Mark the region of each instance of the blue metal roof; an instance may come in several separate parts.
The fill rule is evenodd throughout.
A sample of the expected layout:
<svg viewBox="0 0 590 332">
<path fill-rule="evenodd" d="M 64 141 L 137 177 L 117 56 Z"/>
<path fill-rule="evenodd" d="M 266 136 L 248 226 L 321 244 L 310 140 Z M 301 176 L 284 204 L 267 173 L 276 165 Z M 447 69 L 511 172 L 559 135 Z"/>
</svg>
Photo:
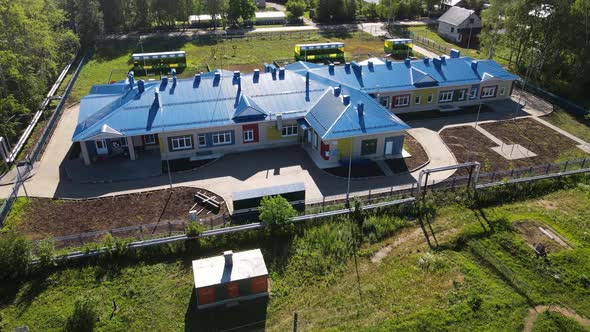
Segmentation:
<svg viewBox="0 0 590 332">
<path fill-rule="evenodd" d="M 107 85 L 94 85 L 89 94 L 81 100 L 78 124 L 73 136 L 74 141 L 90 140 L 106 126 L 126 136 L 150 134 L 166 131 L 174 131 L 224 126 L 246 121 L 272 121 L 278 113 L 285 119 L 300 119 L 310 112 L 306 119 L 326 139 L 330 139 L 408 129 L 405 123 L 383 107 L 366 93 L 372 92 L 413 90 L 417 88 L 434 85 L 440 86 L 478 83 L 485 79 L 513 80 L 519 78 L 507 72 L 492 60 L 478 61 L 476 66 L 471 58 L 445 58 L 439 65 L 421 60 L 395 63 L 391 62 L 369 66 L 352 65 L 330 68 L 326 66 L 303 62 L 288 65 L 285 69 L 267 73 L 240 74 L 222 70 L 198 75 L 193 78 L 144 82 L 144 92 L 139 92 L 137 83 L 130 87 L 127 80 Z M 341 93 L 350 95 L 350 103 L 346 107 L 334 96 L 331 88 L 341 86 Z M 359 103 L 364 104 L 364 117 L 359 118 L 356 108 Z"/>
</svg>

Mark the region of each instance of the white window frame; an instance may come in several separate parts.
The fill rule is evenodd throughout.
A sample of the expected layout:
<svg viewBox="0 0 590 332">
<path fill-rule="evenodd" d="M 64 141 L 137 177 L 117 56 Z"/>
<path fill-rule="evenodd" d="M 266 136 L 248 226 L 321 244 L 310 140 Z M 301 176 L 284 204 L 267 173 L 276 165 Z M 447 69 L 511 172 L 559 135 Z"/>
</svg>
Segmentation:
<svg viewBox="0 0 590 332">
<path fill-rule="evenodd" d="M 410 96 L 408 95 L 401 95 L 395 97 L 395 107 L 404 107 L 409 105 L 410 100 Z M 403 101 L 403 103 L 401 102 L 399 101 Z"/>
<path fill-rule="evenodd" d="M 500 89 L 500 95 L 503 96 L 505 95 L 505 91 L 506 89 L 503 85 Z"/>
<path fill-rule="evenodd" d="M 97 140 L 96 139 L 95 144 L 97 150 L 102 150 L 107 148 L 106 143 L 106 141 L 104 140 Z M 99 141 L 101 146 L 100 148 L 99 146 Z"/>
<path fill-rule="evenodd" d="M 454 95 L 454 91 L 452 90 L 447 90 L 445 91 L 441 91 L 439 94 L 439 103 L 450 102 L 452 101 Z"/>
<path fill-rule="evenodd" d="M 496 88 L 496 86 L 492 86 L 488 87 L 483 87 L 481 93 L 481 98 L 491 98 L 495 96 Z"/>
<path fill-rule="evenodd" d="M 198 134 L 198 146 L 201 147 L 206 147 L 207 145 L 206 139 L 206 135 L 204 134 Z M 203 141 L 201 144 L 201 139 L 203 139 Z"/>
<path fill-rule="evenodd" d="M 144 135 L 144 144 L 149 145 L 155 145 L 156 143 L 156 135 L 154 134 L 146 134 L 148 135 Z"/>
<path fill-rule="evenodd" d="M 463 101 L 465 98 L 465 92 L 467 91 L 463 90 L 460 90 L 460 94 L 458 99 L 459 101 Z"/>
<path fill-rule="evenodd" d="M 416 96 L 415 99 L 415 104 L 419 105 L 420 103 L 421 105 L 421 96 Z"/>
<path fill-rule="evenodd" d="M 121 148 L 122 147 L 128 147 L 128 144 L 127 137 L 124 137 L 120 139 Z"/>
<path fill-rule="evenodd" d="M 388 96 L 380 96 L 379 98 L 379 102 L 382 106 L 386 108 L 390 108 L 390 97 Z M 385 101 L 385 105 L 381 102 L 384 101 Z"/>
<path fill-rule="evenodd" d="M 180 136 L 170 137 L 172 151 L 187 150 L 192 149 L 193 147 L 193 141 L 192 143 L 193 138 L 192 135 L 182 135 L 184 136 Z"/>
<path fill-rule="evenodd" d="M 296 124 L 288 124 L 283 126 L 281 131 L 282 137 L 286 137 L 297 136 L 298 134 L 298 125 Z"/>
<path fill-rule="evenodd" d="M 430 104 L 433 102 L 433 95 L 431 92 L 428 96 L 427 102 Z"/>
<path fill-rule="evenodd" d="M 471 88 L 470 99 L 475 99 L 477 98 L 477 94 L 478 92 L 477 88 Z"/>
<path fill-rule="evenodd" d="M 212 144 L 215 145 L 224 145 L 231 144 L 231 131 L 225 131 L 221 132 L 217 132 L 212 134 Z"/>
<path fill-rule="evenodd" d="M 247 129 L 243 131 L 243 138 L 244 142 L 253 142 L 254 140 L 254 129 Z"/>
</svg>

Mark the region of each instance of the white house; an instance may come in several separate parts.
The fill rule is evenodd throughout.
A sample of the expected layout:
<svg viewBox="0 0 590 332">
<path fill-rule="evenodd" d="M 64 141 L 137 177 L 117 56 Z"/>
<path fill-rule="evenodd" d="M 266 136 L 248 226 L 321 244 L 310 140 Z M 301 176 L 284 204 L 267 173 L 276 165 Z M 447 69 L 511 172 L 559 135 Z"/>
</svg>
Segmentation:
<svg viewBox="0 0 590 332">
<path fill-rule="evenodd" d="M 451 42 L 456 43 L 462 46 L 473 45 L 477 42 L 477 36 L 481 32 L 482 24 L 481 19 L 471 10 L 459 7 L 453 6 L 438 19 L 438 34 L 445 39 Z"/>
</svg>

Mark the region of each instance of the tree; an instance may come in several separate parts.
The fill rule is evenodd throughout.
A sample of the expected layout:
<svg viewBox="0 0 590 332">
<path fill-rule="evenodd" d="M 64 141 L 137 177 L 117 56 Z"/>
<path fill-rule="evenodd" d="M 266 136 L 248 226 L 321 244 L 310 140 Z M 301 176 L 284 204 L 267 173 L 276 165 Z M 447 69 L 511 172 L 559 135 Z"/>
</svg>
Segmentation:
<svg viewBox="0 0 590 332">
<path fill-rule="evenodd" d="M 78 34 L 82 48 L 88 49 L 94 47 L 97 40 L 102 34 L 104 30 L 103 15 L 99 8 L 99 4 L 97 0 L 76 0 L 77 7 L 76 24 Z"/>
<path fill-rule="evenodd" d="M 10 232 L 0 237 L 0 290 L 4 291 L 8 290 L 21 280 L 27 275 L 31 257 L 30 248 L 30 244 L 24 237 L 13 232 Z"/>
<path fill-rule="evenodd" d="M 89 296 L 85 296 L 77 299 L 74 305 L 74 310 L 72 316 L 69 317 L 66 323 L 65 331 L 70 332 L 89 332 L 94 330 L 96 323 L 99 320 L 99 316 L 96 310 L 96 306 L 97 304 L 95 299 Z"/>
<path fill-rule="evenodd" d="M 289 0 L 286 5 L 286 6 L 288 13 L 287 15 L 289 19 L 289 22 L 294 23 L 299 22 L 301 15 L 303 17 L 306 6 L 305 2 L 298 0 Z"/>
<path fill-rule="evenodd" d="M 283 237 L 292 233 L 294 226 L 289 220 L 296 215 L 296 211 L 294 209 L 284 197 L 276 195 L 278 196 L 267 196 L 263 197 L 259 210 L 259 219 L 266 225 L 265 230 L 269 236 L 279 238 Z"/>
</svg>

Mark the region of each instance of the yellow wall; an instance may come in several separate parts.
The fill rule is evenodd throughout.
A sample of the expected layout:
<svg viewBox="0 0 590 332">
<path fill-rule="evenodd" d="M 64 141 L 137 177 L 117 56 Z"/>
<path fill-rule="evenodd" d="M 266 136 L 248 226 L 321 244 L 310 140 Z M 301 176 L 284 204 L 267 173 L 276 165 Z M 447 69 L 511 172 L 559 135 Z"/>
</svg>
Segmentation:
<svg viewBox="0 0 590 332">
<path fill-rule="evenodd" d="M 434 88 L 432 89 L 424 89 L 416 90 L 414 91 L 412 96 L 411 105 L 416 105 L 415 100 L 417 96 L 421 96 L 420 104 L 418 105 L 428 105 L 428 95 L 432 93 L 433 95 L 433 99 L 431 103 L 431 104 L 435 104 L 437 103 L 438 93 L 438 89 Z"/>
<path fill-rule="evenodd" d="M 337 146 L 339 158 L 347 158 L 350 156 L 352 149 L 352 138 L 344 138 L 346 139 L 341 139 L 337 141 Z"/>
<path fill-rule="evenodd" d="M 280 131 L 274 126 L 270 126 L 268 127 L 267 128 L 267 139 L 270 140 L 280 140 L 282 137 L 282 135 Z"/>
</svg>

